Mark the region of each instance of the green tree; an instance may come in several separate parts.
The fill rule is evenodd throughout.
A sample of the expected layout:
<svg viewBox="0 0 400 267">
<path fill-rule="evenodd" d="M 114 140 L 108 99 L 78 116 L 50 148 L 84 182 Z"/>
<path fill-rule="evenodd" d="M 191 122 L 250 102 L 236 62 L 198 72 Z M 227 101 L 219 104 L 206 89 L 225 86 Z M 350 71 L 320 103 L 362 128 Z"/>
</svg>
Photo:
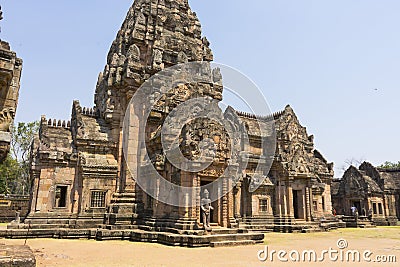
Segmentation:
<svg viewBox="0 0 400 267">
<path fill-rule="evenodd" d="M 386 162 L 382 164 L 379 166 L 378 167 L 378 168 L 387 169 L 393 169 L 400 168 L 400 161 L 396 162 L 398 163 L 392 162 L 386 161 Z"/>
<path fill-rule="evenodd" d="M 35 135 L 39 129 L 39 122 L 31 122 L 27 123 L 21 122 L 11 128 L 12 138 L 10 146 L 11 147 L 10 152 L 5 161 L 0 166 L 0 193 L 9 194 L 9 193 L 16 194 L 27 194 L 30 190 L 30 161 L 31 145 Z"/>
<path fill-rule="evenodd" d="M 13 193 L 17 186 L 18 177 L 20 172 L 20 166 L 19 162 L 15 159 L 9 154 L 8 153 L 7 157 L 1 165 L 0 163 L 0 193 L 3 194 L 8 194 Z"/>
<path fill-rule="evenodd" d="M 31 122 L 27 123 L 21 122 L 18 123 L 17 127 L 14 126 L 12 130 L 11 152 L 12 152 L 14 158 L 20 161 L 29 161 L 31 144 L 34 138 L 35 134 L 37 134 L 39 129 L 39 121 L 34 121 L 36 122 Z"/>
</svg>

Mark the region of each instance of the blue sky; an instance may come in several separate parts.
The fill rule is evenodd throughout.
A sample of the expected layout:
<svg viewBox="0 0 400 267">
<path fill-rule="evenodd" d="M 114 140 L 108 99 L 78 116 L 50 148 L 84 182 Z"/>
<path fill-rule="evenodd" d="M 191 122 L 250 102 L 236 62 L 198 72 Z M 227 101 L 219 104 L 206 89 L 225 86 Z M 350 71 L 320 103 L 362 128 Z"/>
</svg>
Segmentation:
<svg viewBox="0 0 400 267">
<path fill-rule="evenodd" d="M 400 92 L 400 33 L 400 1 L 394 0 L 251 0 L 247 1 L 209 0 L 190 0 L 191 7 L 198 15 L 203 27 L 203 34 L 209 39 L 217 62 L 229 65 L 241 71 L 252 79 L 263 91 L 273 111 L 282 110 L 288 103 L 293 107 L 303 125 L 307 127 L 309 134 L 314 134 L 316 146 L 328 160 L 335 163 L 337 176 L 341 175 L 340 170 L 347 159 L 365 159 L 377 165 L 385 161 L 398 161 L 400 148 L 400 125 L 398 121 Z M 73 100 L 78 98 L 83 106 L 93 106 L 93 95 L 98 74 L 104 68 L 107 52 L 133 0 L 61 0 L 57 1 L 51 0 L 4 0 L 2 4 L 4 16 L 0 38 L 9 41 L 12 47 L 24 61 L 20 98 L 16 121 L 31 121 L 40 119 L 40 115 L 45 114 L 48 118 L 69 119 Z"/>
</svg>

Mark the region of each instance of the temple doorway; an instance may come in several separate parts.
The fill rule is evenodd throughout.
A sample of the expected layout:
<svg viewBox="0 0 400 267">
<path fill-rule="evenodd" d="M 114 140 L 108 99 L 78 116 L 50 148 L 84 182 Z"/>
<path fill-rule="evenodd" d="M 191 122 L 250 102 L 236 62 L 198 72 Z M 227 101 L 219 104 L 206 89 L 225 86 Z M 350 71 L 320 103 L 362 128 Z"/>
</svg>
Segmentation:
<svg viewBox="0 0 400 267">
<path fill-rule="evenodd" d="M 218 216 L 219 206 L 219 200 L 217 200 L 211 203 L 211 204 L 213 208 L 210 213 L 210 223 L 215 224 L 213 225 L 218 224 L 219 220 Z M 204 190 L 203 186 L 205 186 L 211 183 L 213 181 L 205 180 L 201 179 L 200 186 L 201 184 L 202 189 L 201 196 L 200 194 L 200 198 L 201 200 L 204 196 Z M 200 208 L 200 223 L 204 223 L 203 222 L 202 212 Z M 210 195 L 212 195 L 211 193 Z"/>
<path fill-rule="evenodd" d="M 302 190 L 293 190 L 293 200 L 294 218 L 297 219 L 303 219 L 305 218 L 304 213 L 303 197 Z"/>
<path fill-rule="evenodd" d="M 354 201 L 353 204 L 354 208 L 355 206 L 357 210 L 359 215 L 361 215 L 362 212 L 361 205 L 360 201 Z"/>
</svg>

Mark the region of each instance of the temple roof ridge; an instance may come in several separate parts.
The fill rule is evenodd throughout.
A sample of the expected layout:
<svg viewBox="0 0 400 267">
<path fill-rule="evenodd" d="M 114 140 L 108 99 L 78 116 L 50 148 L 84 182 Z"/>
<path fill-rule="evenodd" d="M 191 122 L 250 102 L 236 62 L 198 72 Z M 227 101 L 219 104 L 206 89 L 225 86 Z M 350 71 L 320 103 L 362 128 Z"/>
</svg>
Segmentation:
<svg viewBox="0 0 400 267">
<path fill-rule="evenodd" d="M 69 120 L 64 120 L 51 118 L 47 119 L 45 115 L 42 115 L 41 120 L 41 125 L 46 125 L 50 127 L 62 128 L 66 128 L 69 129 L 71 125 L 71 121 Z"/>
<path fill-rule="evenodd" d="M 260 115 L 248 112 L 241 111 L 237 110 L 235 110 L 236 114 L 240 116 L 252 119 L 258 119 L 267 120 L 273 118 L 276 120 L 277 119 L 283 114 L 285 113 L 286 109 L 285 109 L 266 115 Z"/>
</svg>

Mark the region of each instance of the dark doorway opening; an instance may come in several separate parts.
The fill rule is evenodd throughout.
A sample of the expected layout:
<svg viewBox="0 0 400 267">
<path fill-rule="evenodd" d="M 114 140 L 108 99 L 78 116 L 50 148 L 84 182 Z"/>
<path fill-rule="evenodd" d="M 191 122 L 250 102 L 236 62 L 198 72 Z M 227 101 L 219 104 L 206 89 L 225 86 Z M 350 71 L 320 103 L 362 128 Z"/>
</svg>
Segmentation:
<svg viewBox="0 0 400 267">
<path fill-rule="evenodd" d="M 360 201 L 356 201 L 353 203 L 354 207 L 356 207 L 357 210 L 359 215 L 361 215 L 361 205 Z"/>
<path fill-rule="evenodd" d="M 55 207 L 58 208 L 65 208 L 66 206 L 67 190 L 67 186 L 58 186 L 56 187 L 55 198 Z"/>
<path fill-rule="evenodd" d="M 299 219 L 299 215 L 298 208 L 299 210 L 298 196 L 298 192 L 297 190 L 293 190 L 293 199 L 294 215 L 295 219 Z"/>
<path fill-rule="evenodd" d="M 297 219 L 305 219 L 304 209 L 303 198 L 303 191 L 301 190 L 293 190 L 293 200 L 294 218 Z"/>
</svg>

